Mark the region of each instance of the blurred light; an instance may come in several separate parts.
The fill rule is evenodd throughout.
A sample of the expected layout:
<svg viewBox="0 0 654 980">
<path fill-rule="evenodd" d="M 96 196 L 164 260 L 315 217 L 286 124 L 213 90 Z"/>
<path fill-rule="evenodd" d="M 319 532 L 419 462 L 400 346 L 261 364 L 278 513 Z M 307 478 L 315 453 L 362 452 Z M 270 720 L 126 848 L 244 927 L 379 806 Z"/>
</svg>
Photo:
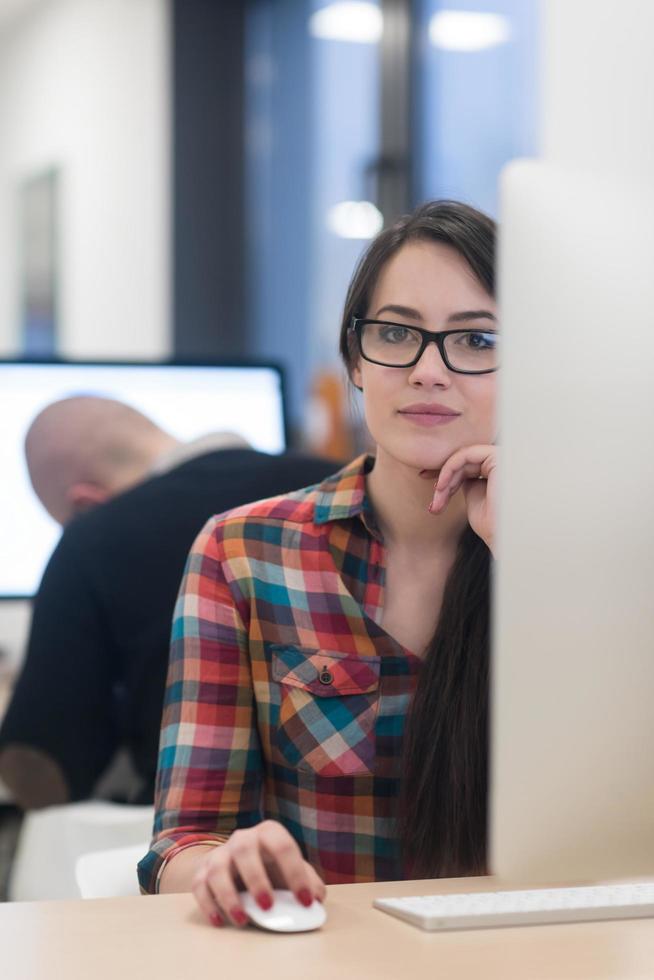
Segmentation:
<svg viewBox="0 0 654 980">
<path fill-rule="evenodd" d="M 373 44 L 380 41 L 383 29 L 383 14 L 376 4 L 359 0 L 356 2 L 337 2 L 331 3 L 314 13 L 309 20 L 309 31 L 312 36 L 319 39 Z"/>
<path fill-rule="evenodd" d="M 330 231 L 340 237 L 350 239 L 371 239 L 383 228 L 383 217 L 377 207 L 369 201 L 343 201 L 331 207 L 327 214 L 327 225 Z"/>
<path fill-rule="evenodd" d="M 511 36 L 511 28 L 509 18 L 498 14 L 488 13 L 443 10 L 433 15 L 429 23 L 429 39 L 434 46 L 445 50 L 465 52 L 479 51 L 497 46 L 507 42 Z"/>
</svg>

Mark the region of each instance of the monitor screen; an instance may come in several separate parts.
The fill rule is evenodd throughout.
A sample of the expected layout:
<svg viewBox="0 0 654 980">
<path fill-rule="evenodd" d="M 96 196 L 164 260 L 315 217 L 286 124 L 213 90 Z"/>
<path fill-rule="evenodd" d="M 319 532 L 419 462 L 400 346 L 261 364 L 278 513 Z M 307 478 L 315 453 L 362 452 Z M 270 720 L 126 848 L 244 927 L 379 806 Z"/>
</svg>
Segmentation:
<svg viewBox="0 0 654 980">
<path fill-rule="evenodd" d="M 25 464 L 23 445 L 26 431 L 37 414 L 51 402 L 72 395 L 93 394 L 111 397 L 135 407 L 180 441 L 188 441 L 211 432 L 228 431 L 241 435 L 256 449 L 277 454 L 285 449 L 285 423 L 282 373 L 273 365 L 80 363 L 0 361 L 0 512 L 2 519 L 0 534 L 0 598 L 31 596 L 36 592 L 44 567 L 58 539 L 61 530 L 42 507 L 32 489 Z"/>
</svg>

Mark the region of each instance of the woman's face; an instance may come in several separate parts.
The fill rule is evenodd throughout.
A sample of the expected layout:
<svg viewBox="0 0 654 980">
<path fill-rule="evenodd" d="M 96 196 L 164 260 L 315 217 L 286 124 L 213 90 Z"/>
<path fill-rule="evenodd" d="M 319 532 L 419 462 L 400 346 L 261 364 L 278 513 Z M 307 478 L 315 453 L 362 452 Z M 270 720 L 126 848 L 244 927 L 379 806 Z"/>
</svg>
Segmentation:
<svg viewBox="0 0 654 980">
<path fill-rule="evenodd" d="M 352 373 L 353 382 L 363 389 L 366 422 L 379 451 L 416 470 L 440 468 L 452 453 L 463 446 L 493 443 L 495 430 L 496 373 L 469 375 L 452 372 L 445 365 L 436 344 L 430 342 L 416 365 L 406 368 L 380 366 L 359 358 Z M 416 240 L 405 245 L 383 266 L 365 316 L 423 328 L 435 332 L 450 329 L 497 329 L 497 324 L 480 313 L 497 316 L 496 305 L 460 254 L 446 244 Z M 458 414 L 447 416 L 430 414 L 426 409 L 442 406 Z"/>
</svg>

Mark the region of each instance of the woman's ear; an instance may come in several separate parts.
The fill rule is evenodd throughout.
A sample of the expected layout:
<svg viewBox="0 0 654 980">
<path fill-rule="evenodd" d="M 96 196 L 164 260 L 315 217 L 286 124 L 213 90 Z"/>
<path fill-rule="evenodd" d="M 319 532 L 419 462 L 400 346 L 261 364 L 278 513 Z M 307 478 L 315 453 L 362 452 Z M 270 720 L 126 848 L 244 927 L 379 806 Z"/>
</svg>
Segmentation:
<svg viewBox="0 0 654 980">
<path fill-rule="evenodd" d="M 358 361 L 357 364 L 352 368 L 351 375 L 351 380 L 354 385 L 359 391 L 363 391 L 361 370 L 360 369 Z"/>
</svg>

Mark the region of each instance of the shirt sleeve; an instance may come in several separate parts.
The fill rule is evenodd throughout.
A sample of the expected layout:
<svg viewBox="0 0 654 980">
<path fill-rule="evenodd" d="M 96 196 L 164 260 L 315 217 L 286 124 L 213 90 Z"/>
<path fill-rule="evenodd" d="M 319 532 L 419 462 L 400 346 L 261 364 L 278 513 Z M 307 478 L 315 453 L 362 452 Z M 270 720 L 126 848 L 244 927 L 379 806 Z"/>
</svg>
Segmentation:
<svg viewBox="0 0 654 980">
<path fill-rule="evenodd" d="M 0 747 L 23 746 L 40 750 L 55 760 L 62 769 L 72 800 L 87 798 L 118 746 L 119 736 L 113 703 L 114 665 L 108 645 L 105 618 L 99 599 L 94 589 L 82 537 L 73 526 L 65 531 L 47 565 L 35 599 L 25 660 L 0 731 Z"/>
<path fill-rule="evenodd" d="M 181 849 L 197 843 L 223 843 L 236 828 L 252 826 L 261 820 L 262 758 L 256 722 L 248 643 L 249 603 L 230 560 L 225 557 L 226 545 L 234 546 L 234 537 L 226 541 L 225 522 L 214 518 L 203 529 L 190 551 L 174 613 L 170 656 L 163 715 L 155 798 L 154 838 L 149 852 L 138 866 L 141 891 L 155 893 L 166 862 Z"/>
</svg>

